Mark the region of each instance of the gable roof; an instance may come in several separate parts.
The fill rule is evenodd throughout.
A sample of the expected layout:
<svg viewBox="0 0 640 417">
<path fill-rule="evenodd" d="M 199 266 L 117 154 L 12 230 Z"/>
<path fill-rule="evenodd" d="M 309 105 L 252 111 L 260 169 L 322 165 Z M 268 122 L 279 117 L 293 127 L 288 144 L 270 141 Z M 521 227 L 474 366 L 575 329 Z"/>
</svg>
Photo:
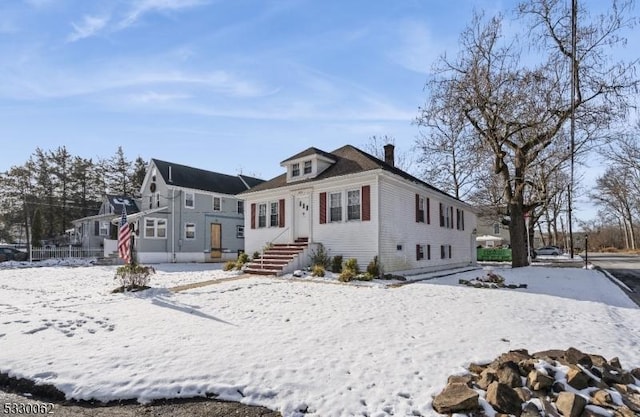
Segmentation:
<svg viewBox="0 0 640 417">
<path fill-rule="evenodd" d="M 313 155 L 319 155 L 329 159 L 335 162 L 335 157 L 331 154 L 321 150 L 314 147 L 311 147 L 307 149 L 289 158 L 288 158 L 281 162 L 281 165 L 293 160 Z"/>
<path fill-rule="evenodd" d="M 247 190 L 264 182 L 264 180 L 243 175 L 229 175 L 200 169 L 156 159 L 150 160 L 155 164 L 159 173 L 167 185 L 224 194 L 234 195 Z M 171 168 L 171 178 L 169 178 L 169 168 Z"/>
<path fill-rule="evenodd" d="M 346 145 L 329 153 L 322 151 L 319 152 L 336 161 L 336 162 L 314 178 L 304 180 L 296 181 L 295 185 L 323 180 L 329 178 L 353 174 L 380 169 L 390 172 L 397 175 L 410 182 L 415 183 L 447 196 L 454 199 L 459 200 L 445 192 L 415 177 L 398 168 L 393 166 L 378 158 L 351 145 Z M 286 172 L 247 191 L 248 192 L 260 191 L 274 189 L 287 186 L 293 184 L 286 181 L 287 177 Z M 318 151 L 316 148 L 310 148 L 292 157 L 287 159 L 283 163 L 290 160 L 309 155 Z"/>
<path fill-rule="evenodd" d="M 123 202 L 126 207 L 127 214 L 137 213 L 140 211 L 133 197 L 120 195 L 106 195 L 107 200 L 114 210 L 114 214 L 121 215 L 122 212 Z"/>
</svg>

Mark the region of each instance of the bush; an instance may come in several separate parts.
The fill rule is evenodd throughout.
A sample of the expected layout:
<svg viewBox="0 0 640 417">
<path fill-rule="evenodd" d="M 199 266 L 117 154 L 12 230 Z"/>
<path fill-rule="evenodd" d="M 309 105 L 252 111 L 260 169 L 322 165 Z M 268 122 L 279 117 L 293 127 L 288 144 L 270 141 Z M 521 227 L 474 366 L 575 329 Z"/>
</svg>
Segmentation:
<svg viewBox="0 0 640 417">
<path fill-rule="evenodd" d="M 252 259 L 255 260 L 259 259 L 261 256 L 259 251 L 255 251 L 253 254 Z"/>
<path fill-rule="evenodd" d="M 153 267 L 136 264 L 127 264 L 117 268 L 113 279 L 118 280 L 121 286 L 113 292 L 130 291 L 137 291 L 149 288 L 147 285 L 150 280 L 150 275 L 155 274 L 155 270 Z"/>
<path fill-rule="evenodd" d="M 352 270 L 345 268 L 340 274 L 338 279 L 342 282 L 349 282 L 353 280 L 356 276 L 356 273 Z"/>
<path fill-rule="evenodd" d="M 331 271 L 335 273 L 340 273 L 342 270 L 342 266 L 343 258 L 341 255 L 337 255 L 332 258 L 331 265 Z"/>
<path fill-rule="evenodd" d="M 242 269 L 242 268 L 245 264 L 249 262 L 249 257 L 247 253 L 242 252 L 238 257 L 235 264 L 235 268 L 238 270 Z"/>
<path fill-rule="evenodd" d="M 320 265 L 314 265 L 312 268 L 311 272 L 312 276 L 317 277 L 324 277 L 325 275 L 325 270 L 324 266 Z"/>
<path fill-rule="evenodd" d="M 362 281 L 370 281 L 374 279 L 375 277 L 371 274 L 368 272 L 367 272 L 360 274 L 356 275 L 355 280 Z"/>
<path fill-rule="evenodd" d="M 328 268 L 331 263 L 331 257 L 329 257 L 328 253 L 322 244 L 319 244 L 316 250 L 311 251 L 311 254 L 309 255 L 312 265 L 320 265 L 324 268 Z"/>
<path fill-rule="evenodd" d="M 229 271 L 233 270 L 236 266 L 236 261 L 227 261 L 224 265 L 223 269 L 225 270 L 223 271 Z"/>
<path fill-rule="evenodd" d="M 367 269 L 367 273 L 372 276 L 376 278 L 380 276 L 380 270 L 378 262 L 378 258 L 376 255 L 373 260 L 368 264 Z"/>
<path fill-rule="evenodd" d="M 346 269 L 351 270 L 356 276 L 359 272 L 359 267 L 357 261 L 357 259 L 353 258 L 351 258 L 346 260 L 344 265 L 343 272 L 345 268 Z"/>
</svg>

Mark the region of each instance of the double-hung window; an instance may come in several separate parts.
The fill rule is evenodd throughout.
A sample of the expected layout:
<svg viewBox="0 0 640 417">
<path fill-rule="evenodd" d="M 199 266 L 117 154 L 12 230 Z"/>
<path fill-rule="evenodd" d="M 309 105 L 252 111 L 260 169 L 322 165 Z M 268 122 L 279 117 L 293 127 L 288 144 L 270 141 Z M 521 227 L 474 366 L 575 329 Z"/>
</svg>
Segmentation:
<svg viewBox="0 0 640 417">
<path fill-rule="evenodd" d="M 278 202 L 271 202 L 270 205 L 270 217 L 269 226 L 272 227 L 278 227 L 279 223 L 278 222 Z"/>
<path fill-rule="evenodd" d="M 244 226 L 242 225 L 236 225 L 236 238 L 244 238 Z"/>
<path fill-rule="evenodd" d="M 300 175 L 300 165 L 299 163 L 295 163 L 293 164 L 292 165 L 292 177 L 296 177 Z"/>
<path fill-rule="evenodd" d="M 244 201 L 240 200 L 238 201 L 237 202 L 237 213 L 239 214 L 243 214 L 244 212 Z"/>
<path fill-rule="evenodd" d="M 266 203 L 263 203 L 258 205 L 258 228 L 262 228 L 266 227 L 266 217 L 267 207 Z"/>
<path fill-rule="evenodd" d="M 166 238 L 167 224 L 166 219 L 156 218 L 145 218 L 144 238 L 159 238 L 163 239 Z"/>
<path fill-rule="evenodd" d="M 416 221 L 419 222 L 424 223 L 425 221 L 425 199 L 423 196 L 419 196 L 418 199 L 417 217 Z"/>
<path fill-rule="evenodd" d="M 338 222 L 342 221 L 342 203 L 341 201 L 342 193 L 331 193 L 329 197 L 329 222 Z"/>
<path fill-rule="evenodd" d="M 306 175 L 311 173 L 312 171 L 312 161 L 309 160 L 304 162 L 303 173 Z"/>
<path fill-rule="evenodd" d="M 195 207 L 194 194 L 195 193 L 189 192 L 185 192 L 185 198 L 184 202 L 185 208 L 193 208 Z"/>
<path fill-rule="evenodd" d="M 361 211 L 360 190 L 347 191 L 347 220 L 360 220 L 361 216 L 360 215 Z"/>
<path fill-rule="evenodd" d="M 185 223 L 185 239 L 191 240 L 196 238 L 196 227 L 195 223 Z"/>
<path fill-rule="evenodd" d="M 221 198 L 219 197 L 214 196 L 213 199 L 213 210 L 216 211 L 221 211 Z"/>
</svg>

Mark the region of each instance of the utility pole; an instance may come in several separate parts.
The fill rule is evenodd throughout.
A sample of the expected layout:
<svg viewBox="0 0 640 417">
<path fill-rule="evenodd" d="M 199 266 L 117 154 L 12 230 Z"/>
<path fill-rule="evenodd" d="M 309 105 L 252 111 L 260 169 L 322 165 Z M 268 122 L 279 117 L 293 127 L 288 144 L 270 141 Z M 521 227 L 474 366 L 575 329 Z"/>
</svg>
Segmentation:
<svg viewBox="0 0 640 417">
<path fill-rule="evenodd" d="M 570 151 L 571 155 L 570 166 L 570 182 L 568 196 L 568 222 L 570 246 L 570 258 L 574 259 L 574 244 L 572 224 L 573 220 L 572 206 L 574 182 L 575 137 L 575 111 L 576 99 L 577 77 L 577 15 L 577 0 L 572 0 L 571 19 L 571 104 L 570 133 L 570 138 L 571 146 Z"/>
</svg>

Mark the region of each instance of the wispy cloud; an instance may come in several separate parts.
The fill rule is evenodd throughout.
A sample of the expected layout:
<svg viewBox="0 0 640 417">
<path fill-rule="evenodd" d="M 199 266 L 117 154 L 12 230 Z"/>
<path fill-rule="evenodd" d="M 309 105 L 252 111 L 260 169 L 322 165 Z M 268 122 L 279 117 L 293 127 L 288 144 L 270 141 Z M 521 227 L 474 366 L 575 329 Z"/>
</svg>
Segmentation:
<svg viewBox="0 0 640 417">
<path fill-rule="evenodd" d="M 122 29 L 132 25 L 142 18 L 142 16 L 148 13 L 153 12 L 175 11 L 183 9 L 196 7 L 208 3 L 204 0 L 138 0 L 129 11 L 126 12 L 124 18 L 118 25 L 118 29 Z"/>
<path fill-rule="evenodd" d="M 423 74 L 429 73 L 432 65 L 445 46 L 442 42 L 434 37 L 426 24 L 409 20 L 397 25 L 397 32 L 394 34 L 397 39 L 397 43 L 389 53 L 389 57 L 394 61 L 406 69 Z"/>
<path fill-rule="evenodd" d="M 74 42 L 86 38 L 93 36 L 97 33 L 104 29 L 109 21 L 109 17 L 104 17 L 90 16 L 86 15 L 81 23 L 71 23 L 74 30 L 66 39 L 70 42 Z"/>
<path fill-rule="evenodd" d="M 192 96 L 188 94 L 176 93 L 161 93 L 153 91 L 149 91 L 144 93 L 136 94 L 132 94 L 127 98 L 132 102 L 143 104 L 158 103 L 166 103 L 175 101 L 179 100 L 183 100 L 191 98 Z"/>
</svg>

